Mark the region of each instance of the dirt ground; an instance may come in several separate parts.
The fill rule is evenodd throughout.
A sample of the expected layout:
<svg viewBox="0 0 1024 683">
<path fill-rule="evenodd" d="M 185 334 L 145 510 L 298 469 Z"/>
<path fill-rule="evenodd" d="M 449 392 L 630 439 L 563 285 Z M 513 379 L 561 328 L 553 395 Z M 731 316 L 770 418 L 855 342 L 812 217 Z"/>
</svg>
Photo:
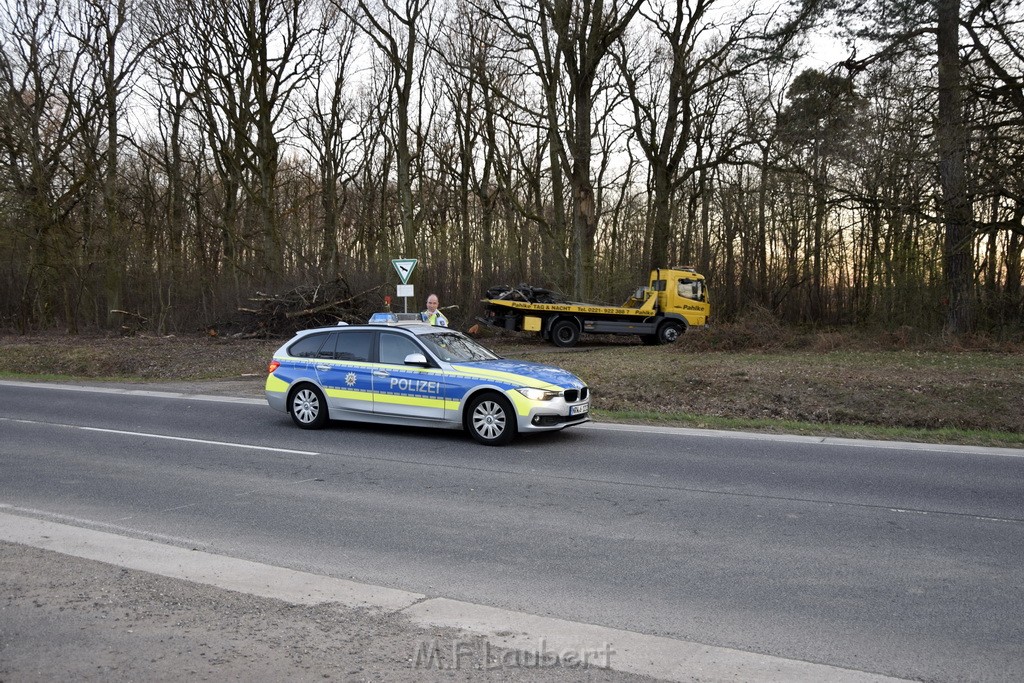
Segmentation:
<svg viewBox="0 0 1024 683">
<path fill-rule="evenodd" d="M 0 682 L 43 682 L 65 680 L 116 682 L 140 681 L 410 681 L 500 680 L 505 681 L 642 681 L 647 679 L 596 667 L 553 666 L 509 665 L 517 660 L 480 639 L 451 629 L 424 629 L 413 626 L 401 615 L 336 606 L 299 606 L 0 541 Z M 424 653 L 438 652 L 432 663 Z"/>
</svg>

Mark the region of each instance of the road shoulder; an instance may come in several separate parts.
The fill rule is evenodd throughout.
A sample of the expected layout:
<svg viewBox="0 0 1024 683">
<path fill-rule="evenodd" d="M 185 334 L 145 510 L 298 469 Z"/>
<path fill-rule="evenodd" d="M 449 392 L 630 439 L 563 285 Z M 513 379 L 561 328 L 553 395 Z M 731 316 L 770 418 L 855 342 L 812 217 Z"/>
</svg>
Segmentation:
<svg viewBox="0 0 1024 683">
<path fill-rule="evenodd" d="M 27 516 L 9 507 L 0 511 L 0 586 L 6 596 L 0 627 L 0 680 L 86 678 L 167 680 L 190 676 L 236 679 L 256 676 L 305 680 L 332 678 L 388 680 L 438 680 L 455 672 L 499 675 L 504 680 L 643 680 L 644 676 L 677 681 L 703 680 L 832 681 L 855 683 L 888 680 L 868 673 L 531 615 L 338 579 Z"/>
</svg>

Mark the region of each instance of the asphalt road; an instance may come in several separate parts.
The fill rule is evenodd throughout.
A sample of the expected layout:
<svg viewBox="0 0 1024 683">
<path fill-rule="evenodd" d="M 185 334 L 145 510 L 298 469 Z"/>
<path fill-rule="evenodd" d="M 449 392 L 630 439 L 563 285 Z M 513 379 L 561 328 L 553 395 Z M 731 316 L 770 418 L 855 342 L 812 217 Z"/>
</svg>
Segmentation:
<svg viewBox="0 0 1024 683">
<path fill-rule="evenodd" d="M 1024 680 L 1024 452 L 723 435 L 686 430 L 589 426 L 518 441 L 505 449 L 480 447 L 459 432 L 410 430 L 337 424 L 317 433 L 297 430 L 286 415 L 252 403 L 0 385 L 0 503 L 77 524 L 309 572 L 542 615 L 900 677 L 933 680 Z"/>
</svg>

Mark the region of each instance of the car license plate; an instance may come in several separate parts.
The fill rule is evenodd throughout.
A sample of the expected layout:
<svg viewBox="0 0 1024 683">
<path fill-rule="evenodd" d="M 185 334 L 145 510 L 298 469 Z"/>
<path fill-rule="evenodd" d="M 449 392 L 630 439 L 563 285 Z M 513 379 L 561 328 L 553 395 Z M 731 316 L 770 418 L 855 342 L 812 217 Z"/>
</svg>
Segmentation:
<svg viewBox="0 0 1024 683">
<path fill-rule="evenodd" d="M 570 406 L 570 416 L 578 415 L 587 413 L 589 408 L 589 403 L 584 403 L 578 405 Z"/>
</svg>

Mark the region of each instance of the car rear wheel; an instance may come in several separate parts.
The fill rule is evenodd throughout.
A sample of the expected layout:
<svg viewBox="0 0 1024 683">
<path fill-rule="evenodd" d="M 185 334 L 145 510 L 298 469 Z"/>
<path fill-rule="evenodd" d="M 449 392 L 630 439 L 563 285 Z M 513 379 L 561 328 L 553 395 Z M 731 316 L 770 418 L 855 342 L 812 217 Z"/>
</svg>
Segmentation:
<svg viewBox="0 0 1024 683">
<path fill-rule="evenodd" d="M 500 446 L 509 443 L 515 436 L 517 431 L 515 414 L 509 401 L 500 395 L 492 393 L 486 393 L 472 399 L 467 409 L 465 424 L 466 428 L 478 443 L 491 446 Z"/>
<path fill-rule="evenodd" d="M 304 429 L 318 429 L 324 427 L 328 421 L 328 411 L 324 395 L 318 388 L 312 385 L 302 385 L 292 392 L 289 402 L 289 412 L 295 424 Z"/>
</svg>

